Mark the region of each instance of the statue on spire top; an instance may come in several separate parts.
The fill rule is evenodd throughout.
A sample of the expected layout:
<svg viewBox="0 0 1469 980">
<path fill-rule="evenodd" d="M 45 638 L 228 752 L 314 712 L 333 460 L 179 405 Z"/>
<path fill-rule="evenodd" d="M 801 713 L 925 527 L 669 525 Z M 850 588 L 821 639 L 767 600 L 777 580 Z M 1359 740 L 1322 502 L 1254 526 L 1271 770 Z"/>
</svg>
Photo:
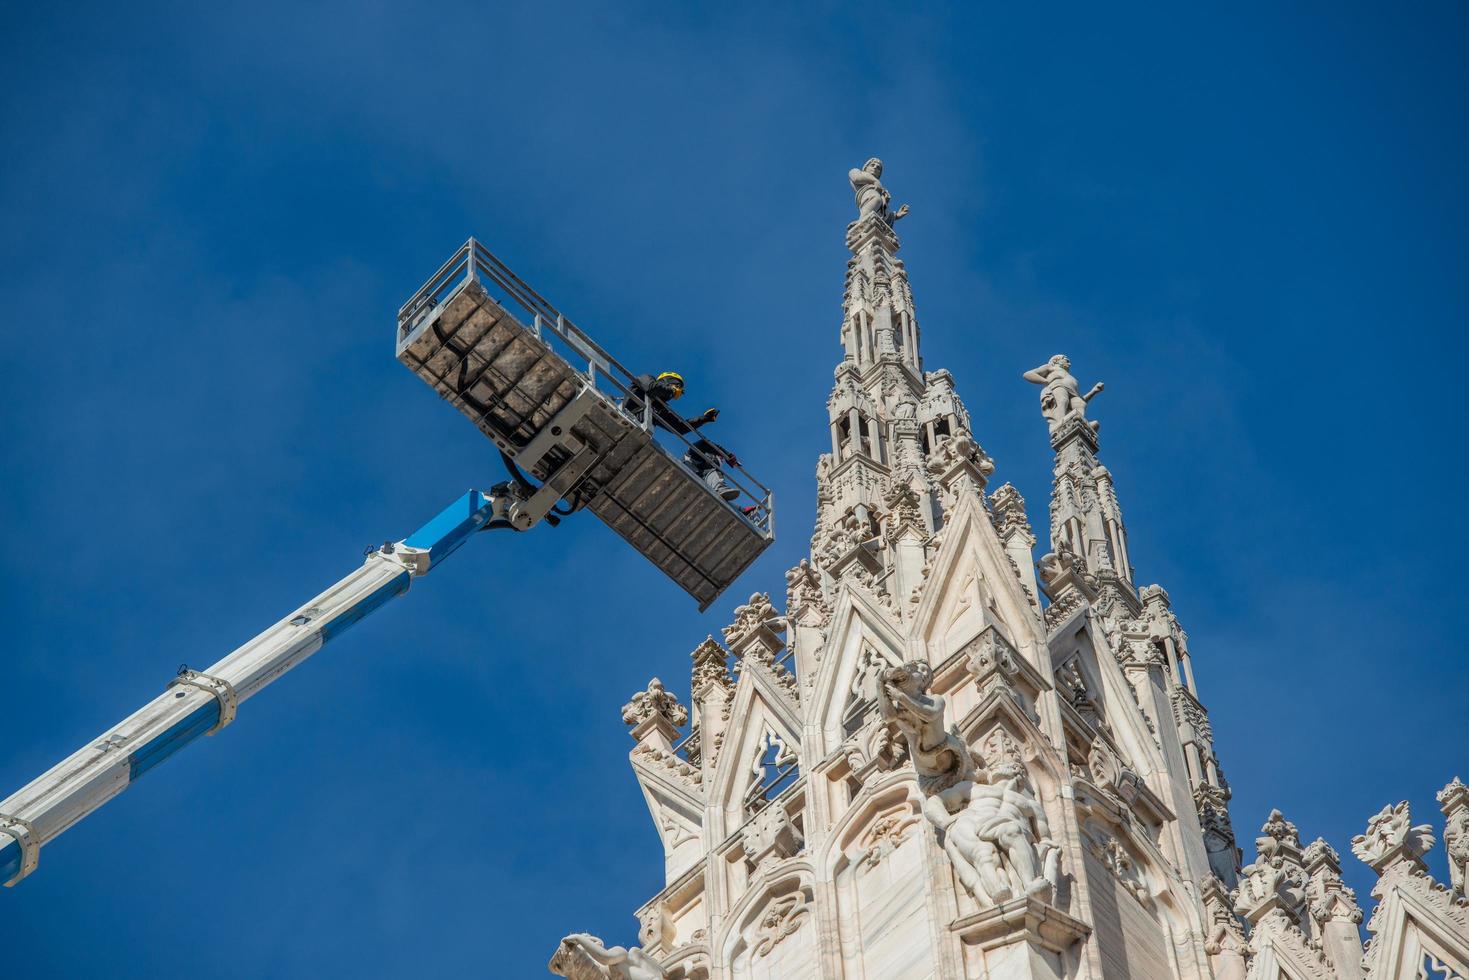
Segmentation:
<svg viewBox="0 0 1469 980">
<path fill-rule="evenodd" d="M 1098 381 L 1085 395 L 1080 394 L 1078 381 L 1070 372 L 1071 362 L 1063 353 L 1051 357 L 1047 363 L 1024 373 L 1022 379 L 1043 386 L 1040 399 L 1042 413 L 1048 423 L 1050 432 L 1055 433 L 1064 421 L 1073 417 L 1084 420 L 1086 407 L 1090 400 L 1103 390 L 1104 384 Z M 1094 432 L 1099 426 L 1098 422 L 1089 420 L 1088 424 Z"/>
<path fill-rule="evenodd" d="M 858 221 L 877 216 L 890 225 L 909 213 L 908 205 L 903 205 L 895 212 L 890 211 L 890 195 L 880 180 L 883 168 L 882 161 L 875 157 L 870 159 L 859 169 L 849 170 L 849 180 L 854 191 L 859 212 Z"/>
</svg>

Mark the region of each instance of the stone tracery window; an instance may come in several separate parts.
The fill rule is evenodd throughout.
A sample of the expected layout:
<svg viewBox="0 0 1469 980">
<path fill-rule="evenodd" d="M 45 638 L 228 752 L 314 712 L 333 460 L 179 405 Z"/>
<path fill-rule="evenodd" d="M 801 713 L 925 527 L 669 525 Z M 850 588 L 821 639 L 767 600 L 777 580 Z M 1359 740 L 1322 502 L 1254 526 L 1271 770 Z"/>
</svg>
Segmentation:
<svg viewBox="0 0 1469 980">
<path fill-rule="evenodd" d="M 751 813 L 757 812 L 799 779 L 798 755 L 779 734 L 767 729 L 757 745 L 755 758 L 751 768 L 752 782 L 745 795 L 744 802 L 746 810 Z"/>
</svg>

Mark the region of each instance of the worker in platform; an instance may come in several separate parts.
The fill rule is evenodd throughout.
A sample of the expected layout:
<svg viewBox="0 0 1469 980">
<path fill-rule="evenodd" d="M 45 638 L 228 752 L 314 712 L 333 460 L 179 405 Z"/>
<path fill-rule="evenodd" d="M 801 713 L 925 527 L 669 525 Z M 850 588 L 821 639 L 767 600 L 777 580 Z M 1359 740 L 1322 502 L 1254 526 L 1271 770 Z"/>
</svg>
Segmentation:
<svg viewBox="0 0 1469 980">
<path fill-rule="evenodd" d="M 704 437 L 696 435 L 698 429 L 718 419 L 719 410 L 711 407 L 698 416 L 686 419 L 672 409 L 669 403 L 683 397 L 685 380 L 676 372 L 664 372 L 655 377 L 646 373 L 634 379 L 634 390 L 624 401 L 623 408 L 641 421 L 644 417 L 647 403 L 651 402 L 652 420 L 655 425 L 691 441 L 691 448 L 684 454 L 684 462 L 722 499 L 733 502 L 741 493 L 726 482 L 720 467 L 724 464 L 738 465 L 738 460 L 732 452 Z"/>
</svg>

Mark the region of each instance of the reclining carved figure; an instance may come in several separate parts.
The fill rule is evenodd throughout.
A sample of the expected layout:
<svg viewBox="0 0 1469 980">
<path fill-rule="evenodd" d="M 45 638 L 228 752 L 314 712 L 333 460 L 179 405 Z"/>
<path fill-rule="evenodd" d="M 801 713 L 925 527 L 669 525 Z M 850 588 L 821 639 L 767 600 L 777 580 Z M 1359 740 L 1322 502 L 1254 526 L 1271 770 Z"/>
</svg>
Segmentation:
<svg viewBox="0 0 1469 980">
<path fill-rule="evenodd" d="M 667 973 L 654 958 L 637 947 L 626 948 L 619 946 L 605 947 L 599 939 L 588 934 L 572 934 L 562 940 L 548 966 L 552 973 L 574 980 L 665 980 Z"/>
</svg>

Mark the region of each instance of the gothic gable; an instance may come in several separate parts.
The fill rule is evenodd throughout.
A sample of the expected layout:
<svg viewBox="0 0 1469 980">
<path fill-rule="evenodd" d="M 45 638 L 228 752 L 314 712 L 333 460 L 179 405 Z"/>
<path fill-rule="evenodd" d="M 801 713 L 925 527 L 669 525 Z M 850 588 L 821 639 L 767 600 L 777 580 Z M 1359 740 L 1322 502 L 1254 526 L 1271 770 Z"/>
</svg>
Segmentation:
<svg viewBox="0 0 1469 980">
<path fill-rule="evenodd" d="M 707 792 L 710 806 L 724 817 L 723 833 L 727 833 L 742 825 L 749 815 L 745 798 L 759 779 L 757 768 L 773 747 L 779 755 L 780 749 L 772 744 L 772 737 L 790 753 L 799 756 L 801 747 L 799 719 L 785 697 L 773 695 L 774 686 L 757 679 L 757 670 L 743 670 L 738 684 L 723 747 Z"/>
<path fill-rule="evenodd" d="M 990 625 L 995 625 L 1023 651 L 1032 645 L 1029 641 L 1036 632 L 1032 608 L 1014 568 L 977 497 L 959 494 L 947 514 L 941 540 L 912 618 L 913 632 L 924 640 L 930 660 L 940 664 Z"/>
<path fill-rule="evenodd" d="M 899 664 L 908 659 L 906 640 L 888 615 L 863 588 L 845 585 L 839 594 L 810 699 L 815 711 L 811 722 L 823 741 L 812 756 L 823 757 L 836 749 L 846 737 L 845 719 L 854 699 L 867 696 L 857 692 L 866 686 L 862 674 L 870 671 L 877 662 Z"/>
</svg>

